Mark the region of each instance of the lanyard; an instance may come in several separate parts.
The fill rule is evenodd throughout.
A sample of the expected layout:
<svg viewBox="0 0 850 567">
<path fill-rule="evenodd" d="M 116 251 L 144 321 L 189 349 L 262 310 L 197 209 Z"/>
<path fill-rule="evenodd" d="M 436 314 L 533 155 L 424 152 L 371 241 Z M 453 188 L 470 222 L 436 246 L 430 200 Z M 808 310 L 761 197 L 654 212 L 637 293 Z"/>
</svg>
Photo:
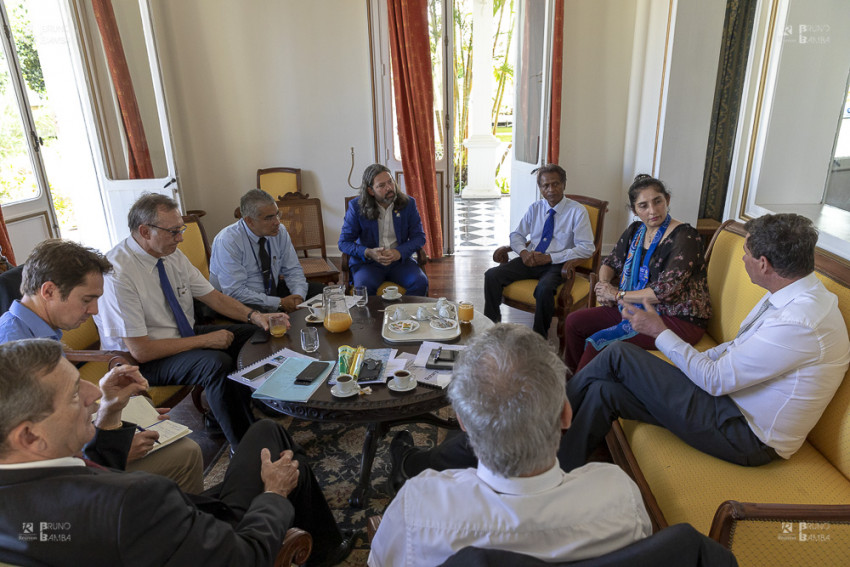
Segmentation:
<svg viewBox="0 0 850 567">
<path fill-rule="evenodd" d="M 270 272 L 267 278 L 263 272 L 261 263 L 253 246 L 253 242 L 243 219 L 243 227 L 249 242 L 249 247 L 251 250 L 262 277 L 265 290 L 267 295 L 274 295 L 276 290 L 273 285 L 274 279 Z M 271 257 L 271 264 L 273 265 L 276 261 L 276 256 L 271 256 L 270 251 L 271 246 L 267 237 L 266 241 L 269 245 L 269 254 Z M 270 271 L 271 273 L 272 267 L 270 264 Z"/>
</svg>

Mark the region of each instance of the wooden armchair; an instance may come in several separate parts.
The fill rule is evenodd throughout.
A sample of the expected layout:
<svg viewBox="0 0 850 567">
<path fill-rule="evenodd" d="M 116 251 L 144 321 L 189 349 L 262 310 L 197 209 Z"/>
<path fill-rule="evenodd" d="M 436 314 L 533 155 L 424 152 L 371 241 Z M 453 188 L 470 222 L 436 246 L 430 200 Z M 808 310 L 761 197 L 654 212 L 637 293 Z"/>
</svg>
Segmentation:
<svg viewBox="0 0 850 567">
<path fill-rule="evenodd" d="M 349 262 L 350 258 L 348 254 L 342 252 L 341 261 L 340 260 L 342 276 L 341 283 L 347 291 L 353 285 L 353 281 L 350 274 Z M 417 263 L 423 271 L 429 259 L 429 258 L 424 248 L 420 248 L 415 252 Z M 390 286 L 394 286 L 398 287 L 400 293 L 405 294 L 407 289 L 392 281 L 385 281 L 379 287 L 377 291 L 378 295 L 382 294 L 385 287 Z M 349 196 L 345 198 L 345 204 L 344 211 L 348 211 L 349 202 L 357 196 Z"/>
<path fill-rule="evenodd" d="M 298 528 L 290 528 L 286 533 L 280 549 L 275 559 L 274 567 L 289 567 L 292 565 L 304 565 L 311 554 L 313 545 L 312 536 L 307 532 Z"/>
<path fill-rule="evenodd" d="M 592 305 L 595 297 L 593 289 L 597 280 L 597 273 L 601 256 L 601 246 L 605 215 L 608 210 L 608 202 L 580 195 L 564 195 L 567 197 L 582 204 L 587 210 L 594 235 L 595 252 L 589 259 L 568 261 L 563 265 L 561 274 L 564 281 L 556 290 L 556 307 L 555 316 L 559 318 L 558 333 L 561 351 L 564 347 L 563 320 L 572 311 Z M 533 313 L 536 307 L 534 292 L 539 280 L 530 279 L 515 281 L 503 289 L 503 303 L 520 310 Z M 493 261 L 502 264 L 507 263 L 509 259 L 510 246 L 502 246 L 493 253 Z"/>
<path fill-rule="evenodd" d="M 256 187 L 261 189 L 272 195 L 281 195 L 293 192 L 302 192 L 302 177 L 300 168 L 280 167 L 272 167 L 274 168 L 257 169 L 257 176 Z"/>
<path fill-rule="evenodd" d="M 317 198 L 310 198 L 299 192 L 292 192 L 279 196 L 277 202 L 281 215 L 281 220 L 287 231 L 297 253 L 303 253 L 303 257 L 299 258 L 305 277 L 309 280 L 316 280 L 326 283 L 336 283 L 339 277 L 339 271 L 333 263 L 328 260 L 326 251 L 321 201 Z M 311 250 L 320 252 L 320 257 L 308 255 Z"/>
</svg>

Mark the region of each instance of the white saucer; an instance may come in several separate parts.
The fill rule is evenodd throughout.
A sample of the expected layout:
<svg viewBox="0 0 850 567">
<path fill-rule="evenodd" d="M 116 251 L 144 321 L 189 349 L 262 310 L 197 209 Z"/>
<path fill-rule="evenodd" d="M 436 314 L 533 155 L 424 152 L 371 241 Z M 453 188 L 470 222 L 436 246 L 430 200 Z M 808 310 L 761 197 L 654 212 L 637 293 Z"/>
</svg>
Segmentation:
<svg viewBox="0 0 850 567">
<path fill-rule="evenodd" d="M 310 323 L 322 323 L 322 318 L 311 314 L 310 314 L 305 317 L 305 322 Z"/>
<path fill-rule="evenodd" d="M 404 392 L 412 390 L 416 388 L 417 382 L 414 380 L 411 385 L 405 388 L 402 388 L 398 386 L 394 378 L 388 381 L 387 386 L 390 390 L 398 392 Z"/>
<path fill-rule="evenodd" d="M 394 295 L 390 295 L 385 292 L 380 296 L 384 299 L 390 301 L 400 299 L 402 296 L 401 292 Z"/>
<path fill-rule="evenodd" d="M 431 319 L 429 323 L 431 327 L 437 330 L 450 330 L 455 329 L 458 325 L 458 321 L 451 319 Z"/>
<path fill-rule="evenodd" d="M 420 324 L 416 321 L 411 319 L 406 319 L 398 321 L 391 322 L 386 326 L 389 330 L 395 333 L 404 334 L 409 333 L 415 331 L 419 328 Z"/>
<path fill-rule="evenodd" d="M 338 388 L 338 384 L 331 387 L 331 393 L 336 397 L 342 398 L 346 398 L 354 396 L 359 394 L 359 387 L 351 392 L 346 394 L 340 393 Z"/>
</svg>

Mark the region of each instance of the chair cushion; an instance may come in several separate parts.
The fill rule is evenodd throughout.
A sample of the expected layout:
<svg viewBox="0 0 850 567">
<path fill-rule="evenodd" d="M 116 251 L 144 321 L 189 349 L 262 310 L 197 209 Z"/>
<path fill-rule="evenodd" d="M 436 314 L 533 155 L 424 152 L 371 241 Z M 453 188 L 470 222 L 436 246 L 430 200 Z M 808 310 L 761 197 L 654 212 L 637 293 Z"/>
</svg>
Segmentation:
<svg viewBox="0 0 850 567">
<path fill-rule="evenodd" d="M 63 332 L 62 343 L 68 348 L 74 350 L 82 350 L 97 349 L 99 346 L 99 334 L 93 318 L 89 317 L 81 326 L 75 329 Z"/>
<path fill-rule="evenodd" d="M 199 269 L 206 279 L 209 279 L 209 266 L 206 254 L 203 237 L 199 224 L 196 222 L 191 222 L 186 225 L 187 229 L 183 235 L 183 241 L 178 244 L 178 248 L 183 252 L 194 266 Z"/>
<path fill-rule="evenodd" d="M 728 231 L 722 231 L 715 242 L 708 264 L 707 277 L 712 307 L 712 315 L 709 321 L 707 332 L 718 344 L 733 340 L 737 334 L 741 322 L 765 293 L 764 289 L 751 283 L 742 261 L 744 237 Z"/>
<path fill-rule="evenodd" d="M 329 272 L 338 273 L 338 269 L 326 259 L 319 257 L 314 257 L 310 258 L 299 258 L 299 261 L 306 277 L 310 278 L 312 274 L 321 274 Z"/>
<path fill-rule="evenodd" d="M 527 304 L 532 308 L 537 305 L 533 294 L 539 280 L 533 279 L 515 281 L 503 289 L 503 296 L 509 299 Z M 590 290 L 589 280 L 582 277 L 576 277 L 571 292 L 572 297 L 574 302 L 578 302 L 587 296 Z M 563 284 L 556 288 L 556 295 L 560 294 Z"/>
<path fill-rule="evenodd" d="M 850 503 L 850 482 L 819 452 L 807 441 L 789 461 L 781 459 L 760 467 L 744 467 L 723 461 L 690 447 L 664 428 L 630 420 L 619 420 L 639 465 L 669 525 L 686 521 L 701 532 L 707 534 L 718 505 L 727 500 L 750 502 L 801 504 L 823 504 Z"/>
</svg>

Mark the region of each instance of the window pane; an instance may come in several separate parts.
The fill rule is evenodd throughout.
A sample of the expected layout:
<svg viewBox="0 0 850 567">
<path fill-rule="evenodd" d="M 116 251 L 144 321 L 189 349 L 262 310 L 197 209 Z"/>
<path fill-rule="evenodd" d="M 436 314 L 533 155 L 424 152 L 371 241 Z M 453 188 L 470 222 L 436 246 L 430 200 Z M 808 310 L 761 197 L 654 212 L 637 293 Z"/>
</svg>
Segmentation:
<svg viewBox="0 0 850 567">
<path fill-rule="evenodd" d="M 5 55 L 4 50 L 0 49 L 0 203 L 5 204 L 35 198 L 40 194 L 29 153 L 29 137 L 25 130 L 10 74 L 9 63 Z M 26 83 L 29 90 L 31 84 L 39 85 L 39 78 L 27 77 Z M 15 22 L 15 6 L 9 5 L 9 17 Z M 26 77 L 27 63 L 25 57 L 21 55 L 21 62 Z"/>
</svg>

